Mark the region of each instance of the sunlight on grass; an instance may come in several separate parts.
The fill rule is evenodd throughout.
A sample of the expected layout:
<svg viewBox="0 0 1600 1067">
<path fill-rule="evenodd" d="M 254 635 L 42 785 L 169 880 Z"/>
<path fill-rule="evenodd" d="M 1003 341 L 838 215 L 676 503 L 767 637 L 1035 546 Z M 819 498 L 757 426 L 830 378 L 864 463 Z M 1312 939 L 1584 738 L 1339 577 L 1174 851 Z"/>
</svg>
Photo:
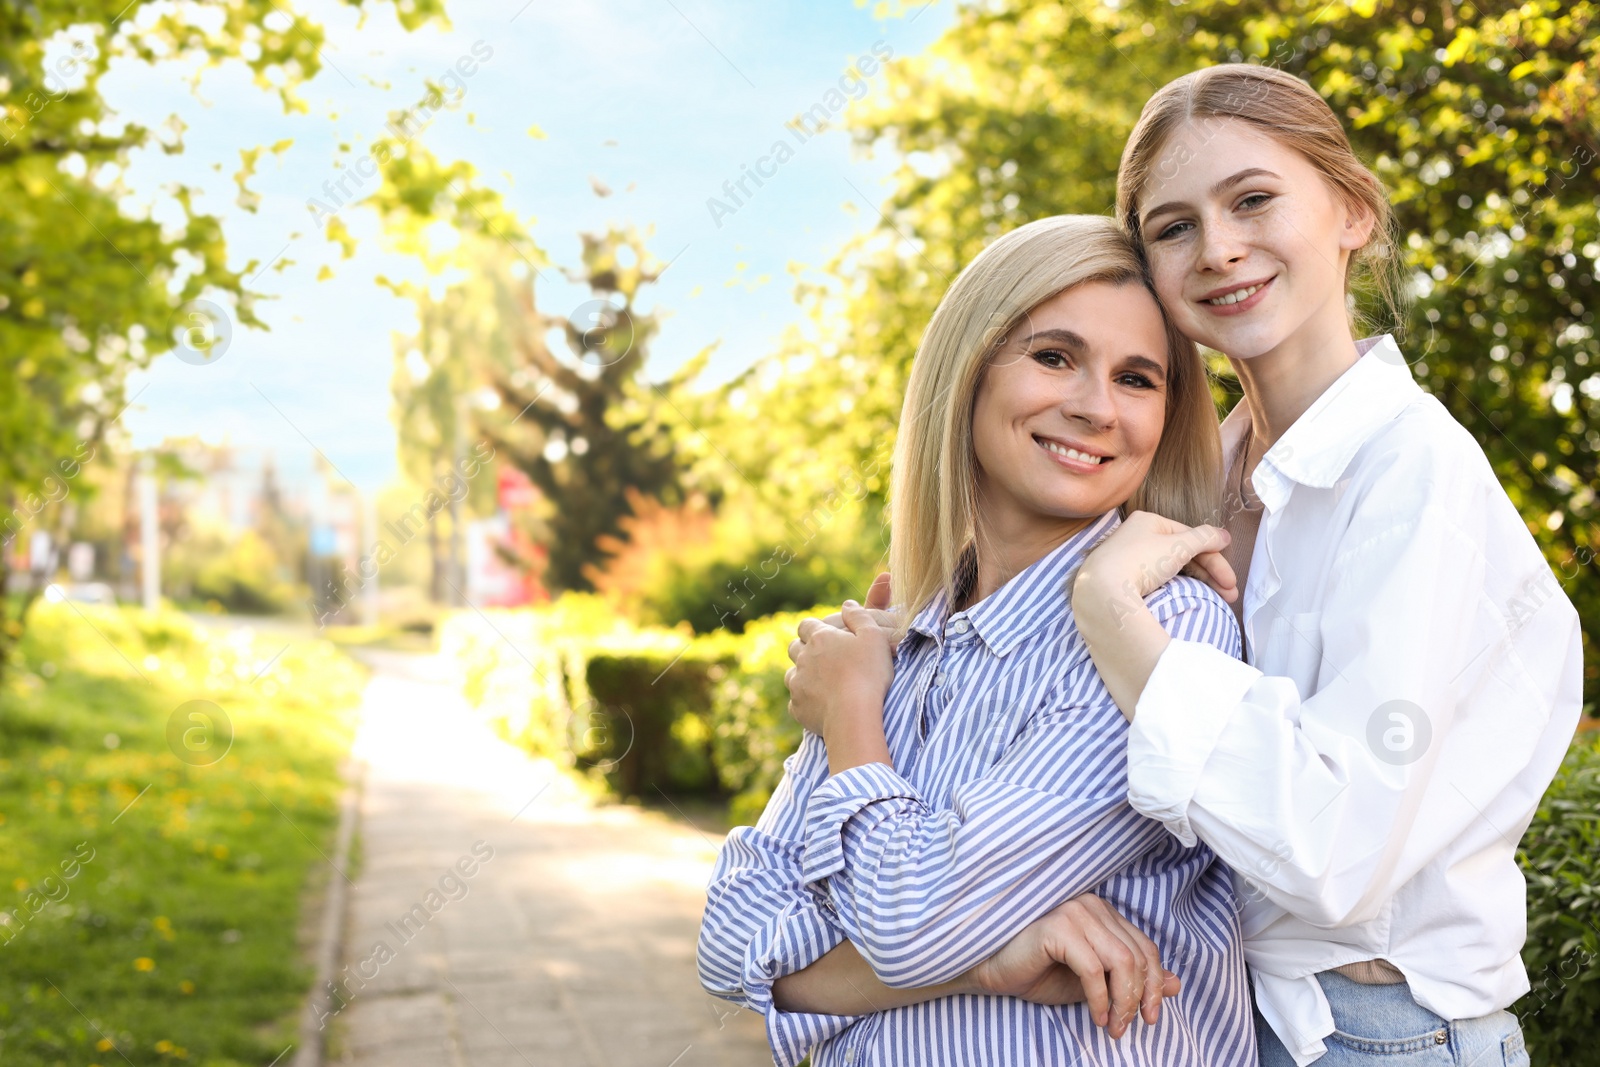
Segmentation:
<svg viewBox="0 0 1600 1067">
<path fill-rule="evenodd" d="M 4 1064 L 268 1064 L 293 1040 L 294 1016 L 312 978 L 296 942 L 303 893 L 331 875 L 321 853 L 329 850 L 341 785 L 337 771 L 351 740 L 363 672 L 330 645 L 194 624 L 180 615 L 40 602 L 31 613 L 19 665 L 0 694 L 0 1052 Z"/>
</svg>

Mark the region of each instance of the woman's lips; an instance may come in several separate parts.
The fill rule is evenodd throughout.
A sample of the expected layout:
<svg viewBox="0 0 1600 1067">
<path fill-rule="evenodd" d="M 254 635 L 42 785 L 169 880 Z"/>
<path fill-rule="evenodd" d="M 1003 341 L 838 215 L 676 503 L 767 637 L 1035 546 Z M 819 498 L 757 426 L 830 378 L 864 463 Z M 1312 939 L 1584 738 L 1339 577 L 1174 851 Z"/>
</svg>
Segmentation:
<svg viewBox="0 0 1600 1067">
<path fill-rule="evenodd" d="M 1263 299 L 1276 279 L 1275 276 L 1261 283 L 1251 295 L 1239 302 L 1228 304 L 1216 304 L 1204 299 L 1196 301 L 1209 312 L 1221 316 L 1239 315 L 1258 305 Z"/>
<path fill-rule="evenodd" d="M 1058 442 L 1036 436 L 1034 440 L 1043 452 L 1060 465 L 1076 473 L 1093 473 L 1102 470 L 1113 461 L 1113 457 L 1104 457 L 1097 463 L 1065 455 L 1061 452 L 1053 450 L 1051 446 L 1064 447 Z"/>
</svg>

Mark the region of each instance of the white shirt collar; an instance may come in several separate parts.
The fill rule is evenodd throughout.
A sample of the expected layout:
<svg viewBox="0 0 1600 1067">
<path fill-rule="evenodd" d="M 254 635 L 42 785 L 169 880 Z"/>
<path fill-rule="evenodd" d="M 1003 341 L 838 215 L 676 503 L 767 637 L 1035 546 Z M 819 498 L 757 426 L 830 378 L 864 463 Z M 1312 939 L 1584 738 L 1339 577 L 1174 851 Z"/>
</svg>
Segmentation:
<svg viewBox="0 0 1600 1067">
<path fill-rule="evenodd" d="M 1320 488 L 1333 487 L 1358 449 L 1380 428 L 1423 393 L 1391 334 L 1356 341 L 1360 358 L 1335 380 L 1268 450 L 1251 476 L 1255 490 L 1269 508 L 1281 507 L 1294 483 Z M 1250 424 L 1249 406 L 1240 401 L 1222 423 L 1224 451 L 1231 459 Z"/>
</svg>

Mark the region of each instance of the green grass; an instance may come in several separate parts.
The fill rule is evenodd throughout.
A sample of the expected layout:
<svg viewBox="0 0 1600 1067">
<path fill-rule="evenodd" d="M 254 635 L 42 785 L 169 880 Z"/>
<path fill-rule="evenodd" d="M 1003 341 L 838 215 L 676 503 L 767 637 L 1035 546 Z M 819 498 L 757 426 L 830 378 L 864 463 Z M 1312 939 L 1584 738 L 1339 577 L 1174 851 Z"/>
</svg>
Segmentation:
<svg viewBox="0 0 1600 1067">
<path fill-rule="evenodd" d="M 8 1067 L 173 1064 L 266 1066 L 293 1041 L 297 1013 L 312 979 L 300 941 L 301 908 L 309 885 L 325 883 L 341 785 L 338 770 L 350 744 L 361 669 L 327 643 L 235 634 L 169 614 L 40 603 L 30 616 L 21 656 L 0 688 L 0 913 L 0 979 L 0 1062 Z M 216 762 L 222 731 L 168 734 L 176 709 L 193 699 L 215 703 L 231 721 L 232 743 Z"/>
</svg>

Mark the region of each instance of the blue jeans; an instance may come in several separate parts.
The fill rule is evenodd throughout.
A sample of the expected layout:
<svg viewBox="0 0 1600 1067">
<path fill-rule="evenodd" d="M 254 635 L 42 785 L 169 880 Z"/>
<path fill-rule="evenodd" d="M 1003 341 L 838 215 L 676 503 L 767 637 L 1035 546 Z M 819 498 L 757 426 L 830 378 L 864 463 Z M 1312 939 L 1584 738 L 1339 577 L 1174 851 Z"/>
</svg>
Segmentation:
<svg viewBox="0 0 1600 1067">
<path fill-rule="evenodd" d="M 1314 1067 L 1463 1067 L 1527 1067 L 1529 1059 L 1517 1017 L 1504 1010 L 1473 1019 L 1450 1022 L 1415 1003 L 1407 984 L 1363 985 L 1330 970 L 1316 975 L 1329 1001 L 1336 1031 L 1323 1039 L 1327 1050 Z M 1294 1059 L 1257 1011 L 1255 1020 L 1262 1067 L 1294 1067 Z"/>
</svg>

